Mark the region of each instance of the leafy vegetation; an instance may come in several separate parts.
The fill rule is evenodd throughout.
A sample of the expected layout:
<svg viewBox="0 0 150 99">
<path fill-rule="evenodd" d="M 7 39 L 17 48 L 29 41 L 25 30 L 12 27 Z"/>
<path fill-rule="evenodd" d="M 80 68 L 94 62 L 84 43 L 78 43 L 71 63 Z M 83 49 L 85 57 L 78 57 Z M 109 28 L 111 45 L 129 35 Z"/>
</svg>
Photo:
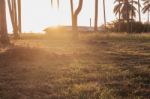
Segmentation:
<svg viewBox="0 0 150 99">
<path fill-rule="evenodd" d="M 150 31 L 150 24 L 148 24 L 144 23 L 144 24 L 140 22 L 132 21 L 128 23 L 123 21 L 115 21 L 113 22 L 109 24 L 108 23 L 107 31 L 116 32 L 127 32 L 128 29 L 129 31 L 129 33 L 149 33 Z"/>
</svg>

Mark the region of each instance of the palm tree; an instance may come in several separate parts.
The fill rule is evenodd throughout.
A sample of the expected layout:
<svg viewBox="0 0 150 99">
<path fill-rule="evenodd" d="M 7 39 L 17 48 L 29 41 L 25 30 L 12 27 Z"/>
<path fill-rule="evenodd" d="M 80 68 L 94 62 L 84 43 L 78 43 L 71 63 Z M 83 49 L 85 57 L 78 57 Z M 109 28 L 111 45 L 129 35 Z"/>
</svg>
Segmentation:
<svg viewBox="0 0 150 99">
<path fill-rule="evenodd" d="M 116 4 L 114 8 L 114 12 L 116 15 L 119 14 L 121 15 L 119 15 L 121 19 L 122 17 L 122 20 L 127 22 L 127 30 L 129 34 L 130 31 L 130 25 L 129 24 L 131 19 L 132 22 L 134 16 L 135 18 L 136 15 L 136 9 L 134 5 L 134 4 L 138 4 L 138 2 L 134 0 L 116 0 L 115 3 L 118 2 L 120 2 Z"/>
<path fill-rule="evenodd" d="M 15 31 L 15 37 L 18 37 L 19 36 L 18 32 L 18 28 L 17 24 L 18 26 L 17 13 L 17 5 L 16 7 L 17 3 L 16 5 L 16 0 L 12 0 L 12 5 L 14 16 L 15 25 L 15 29 L 16 33 Z"/>
<path fill-rule="evenodd" d="M 6 7 L 5 0 L 0 0 L 0 40 L 2 44 L 9 44 L 10 42 L 8 36 L 7 28 L 6 15 Z"/>
<path fill-rule="evenodd" d="M 21 5 L 21 0 L 18 0 L 18 21 L 19 33 L 22 33 L 22 22 L 21 19 L 22 21 L 21 8 L 22 8 Z"/>
<path fill-rule="evenodd" d="M 149 16 L 150 14 L 150 1 L 148 0 L 143 0 L 144 2 L 144 8 L 142 10 L 144 14 L 147 13 L 148 13 L 148 19 L 147 21 L 149 24 L 150 20 Z"/>
<path fill-rule="evenodd" d="M 18 4 L 18 7 L 17 7 L 17 3 L 22 3 L 21 2 L 21 0 L 20 1 L 20 2 L 16 2 L 16 0 L 8 0 L 8 4 L 10 15 L 13 28 L 14 37 L 17 38 L 19 38 L 19 32 L 21 32 L 21 4 Z M 18 14 L 17 12 L 17 8 L 18 8 Z"/>
<path fill-rule="evenodd" d="M 140 1 L 141 0 L 138 0 L 138 10 L 139 18 L 139 22 L 141 22 L 141 11 L 140 6 L 141 8 Z"/>
<path fill-rule="evenodd" d="M 121 14 L 120 16 L 121 12 L 120 10 L 122 9 L 120 7 L 116 9 L 119 11 L 117 11 L 118 15 L 118 23 L 119 21 L 118 33 L 120 31 L 120 27 L 121 19 Z M 122 5 L 120 4 L 121 2 L 121 0 L 117 0 L 113 3 L 118 3 L 118 5 Z M 115 10 L 115 9 L 114 8 L 114 10 Z"/>
<path fill-rule="evenodd" d="M 79 0 L 79 3 L 77 8 L 74 12 L 73 0 L 70 0 L 71 9 L 72 23 L 72 29 L 75 31 L 77 31 L 78 21 L 78 16 L 81 11 L 83 4 L 83 0 Z"/>
<path fill-rule="evenodd" d="M 104 18 L 104 26 L 106 30 L 106 17 L 105 4 L 105 0 L 103 0 L 103 6 Z"/>
<path fill-rule="evenodd" d="M 115 15 L 120 14 L 120 18 L 122 18 L 124 20 L 129 21 L 131 17 L 135 17 L 136 15 L 136 9 L 134 5 L 132 4 L 138 4 L 137 1 L 133 0 L 116 0 L 115 3 L 118 2 L 119 2 L 119 3 L 115 5 L 114 10 Z"/>
<path fill-rule="evenodd" d="M 95 18 L 94 27 L 94 31 L 98 31 L 98 0 L 95 0 Z"/>
</svg>

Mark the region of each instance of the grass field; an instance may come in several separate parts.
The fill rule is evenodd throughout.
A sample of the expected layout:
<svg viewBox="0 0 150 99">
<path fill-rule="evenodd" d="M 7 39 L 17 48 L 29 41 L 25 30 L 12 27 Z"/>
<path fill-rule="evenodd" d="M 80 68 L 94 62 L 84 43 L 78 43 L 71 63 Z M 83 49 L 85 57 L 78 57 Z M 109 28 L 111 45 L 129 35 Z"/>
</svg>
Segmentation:
<svg viewBox="0 0 150 99">
<path fill-rule="evenodd" d="M 44 37 L 35 35 L 31 36 L 24 36 L 19 40 L 12 40 L 13 45 L 11 47 L 1 48 L 0 51 L 0 99 L 150 99 L 150 35 L 146 34 L 138 34 L 134 35 L 122 34 L 96 34 L 87 34 L 85 35 L 81 34 L 79 39 L 77 40 L 70 38 L 65 37 L 61 38 L 54 38 L 49 37 L 45 38 Z"/>
</svg>

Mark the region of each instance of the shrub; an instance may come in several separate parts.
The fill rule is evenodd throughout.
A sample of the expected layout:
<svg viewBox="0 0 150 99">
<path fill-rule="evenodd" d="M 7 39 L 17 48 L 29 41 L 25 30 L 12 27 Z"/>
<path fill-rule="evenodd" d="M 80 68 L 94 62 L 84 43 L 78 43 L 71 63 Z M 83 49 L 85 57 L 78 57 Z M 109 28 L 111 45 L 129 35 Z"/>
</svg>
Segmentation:
<svg viewBox="0 0 150 99">
<path fill-rule="evenodd" d="M 107 31 L 116 32 L 124 32 L 135 33 L 139 33 L 146 32 L 144 33 L 149 32 L 150 32 L 150 24 L 146 23 L 137 22 L 135 21 L 131 21 L 128 23 L 124 21 L 119 21 L 121 22 L 117 21 L 115 21 L 109 24 L 107 29 L 109 30 Z"/>
</svg>

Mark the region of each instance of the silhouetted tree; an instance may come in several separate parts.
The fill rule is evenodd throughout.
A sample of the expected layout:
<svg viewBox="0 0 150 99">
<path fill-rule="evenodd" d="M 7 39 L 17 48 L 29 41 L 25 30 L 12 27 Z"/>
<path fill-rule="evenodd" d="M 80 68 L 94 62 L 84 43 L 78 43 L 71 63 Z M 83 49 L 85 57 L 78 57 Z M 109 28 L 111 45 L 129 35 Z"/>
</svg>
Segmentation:
<svg viewBox="0 0 150 99">
<path fill-rule="evenodd" d="M 138 4 L 138 2 L 134 0 L 116 0 L 115 3 L 117 2 L 121 2 L 119 3 L 117 3 L 114 8 L 114 12 L 116 15 L 119 14 L 120 11 L 120 17 L 124 20 L 129 21 L 132 16 L 135 17 L 136 15 L 136 7 L 132 4 Z"/>
<path fill-rule="evenodd" d="M 95 0 L 95 18 L 94 27 L 94 31 L 98 31 L 98 0 Z"/>
<path fill-rule="evenodd" d="M 103 0 L 103 6 L 104 18 L 104 27 L 106 30 L 106 17 L 105 4 L 105 0 Z"/>
<path fill-rule="evenodd" d="M 140 0 L 138 0 L 138 10 L 139 18 L 139 22 L 141 22 L 141 8 L 140 10 L 141 7 Z"/>
<path fill-rule="evenodd" d="M 18 2 L 15 1 L 17 0 L 8 0 L 8 4 L 10 15 L 13 28 L 14 37 L 17 38 L 19 38 L 19 32 L 21 32 L 21 0 L 18 0 Z M 17 2 L 18 4 L 16 4 Z M 18 5 L 18 7 L 16 6 Z M 16 9 L 18 8 L 18 10 Z M 18 13 L 16 12 L 18 11 Z"/>
<path fill-rule="evenodd" d="M 144 6 L 142 10 L 144 14 L 147 13 L 148 15 L 147 14 L 148 20 L 147 19 L 148 24 L 150 21 L 150 17 L 149 19 L 150 15 L 150 0 L 143 0 L 144 2 Z"/>
<path fill-rule="evenodd" d="M 118 2 L 120 2 L 116 4 L 114 8 L 114 12 L 117 16 L 118 13 L 120 13 L 120 18 L 121 16 L 122 20 L 126 21 L 128 23 L 127 28 L 128 33 L 130 31 L 129 28 L 130 28 L 129 25 L 130 27 L 129 23 L 131 19 L 132 21 L 134 16 L 135 18 L 136 14 L 136 9 L 134 5 L 134 4 L 138 4 L 138 2 L 134 0 L 116 0 L 115 3 Z"/>
<path fill-rule="evenodd" d="M 6 15 L 6 7 L 5 0 L 0 0 L 0 40 L 2 44 L 9 44 L 10 42 L 8 36 L 7 28 Z"/>
<path fill-rule="evenodd" d="M 83 0 L 79 0 L 79 3 L 77 8 L 74 12 L 73 0 L 70 0 L 71 9 L 72 23 L 72 28 L 75 32 L 77 30 L 78 22 L 78 16 L 82 8 L 83 4 Z"/>
<path fill-rule="evenodd" d="M 21 0 L 18 0 L 18 21 L 19 33 L 22 33 L 22 15 L 21 12 L 22 14 L 21 10 L 22 6 L 21 8 Z"/>
<path fill-rule="evenodd" d="M 121 14 L 120 16 L 121 12 L 121 3 L 120 5 L 121 1 L 122 0 L 115 0 L 114 4 L 115 3 L 118 3 L 119 7 L 118 5 L 114 10 L 117 10 L 114 12 L 117 12 L 116 15 L 118 14 L 118 25 L 119 23 L 118 28 L 118 33 L 120 31 L 121 19 Z"/>
</svg>

